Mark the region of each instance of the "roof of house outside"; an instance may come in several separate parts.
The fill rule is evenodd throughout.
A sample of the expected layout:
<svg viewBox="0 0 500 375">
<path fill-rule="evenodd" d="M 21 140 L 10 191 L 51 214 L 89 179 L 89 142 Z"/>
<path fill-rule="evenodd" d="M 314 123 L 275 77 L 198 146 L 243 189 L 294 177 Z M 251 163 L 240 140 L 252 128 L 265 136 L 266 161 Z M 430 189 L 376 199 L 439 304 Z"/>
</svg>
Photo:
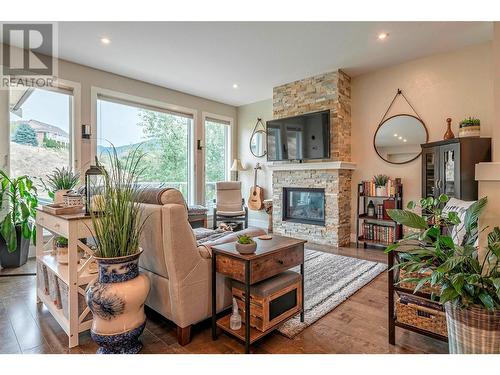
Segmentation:
<svg viewBox="0 0 500 375">
<path fill-rule="evenodd" d="M 31 119 L 29 121 L 23 120 L 21 120 L 13 121 L 14 124 L 18 124 L 25 123 L 29 124 L 33 129 L 35 132 L 39 132 L 56 134 L 63 137 L 69 137 L 69 134 L 64 130 L 56 126 L 52 125 L 39 121 Z"/>
</svg>

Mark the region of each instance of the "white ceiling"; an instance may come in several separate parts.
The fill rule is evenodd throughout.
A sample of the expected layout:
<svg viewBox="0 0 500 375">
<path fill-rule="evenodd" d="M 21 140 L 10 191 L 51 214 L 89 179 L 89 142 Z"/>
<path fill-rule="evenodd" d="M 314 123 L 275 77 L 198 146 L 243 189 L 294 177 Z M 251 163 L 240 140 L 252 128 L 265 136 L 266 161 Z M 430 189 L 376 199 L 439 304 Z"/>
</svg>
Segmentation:
<svg viewBox="0 0 500 375">
<path fill-rule="evenodd" d="M 490 40 L 492 24 L 487 22 L 309 22 L 70 22 L 61 22 L 59 26 L 59 57 L 74 62 L 203 97 L 234 105 L 240 105 L 270 98 L 274 86 L 339 68 L 354 76 L 381 68 L 428 55 L 439 53 Z M 387 32 L 390 36 L 384 41 L 379 41 L 376 36 L 381 32 Z M 100 44 L 100 37 L 109 37 L 112 42 L 108 45 Z M 238 84 L 238 89 L 233 89 L 234 82 Z"/>
</svg>

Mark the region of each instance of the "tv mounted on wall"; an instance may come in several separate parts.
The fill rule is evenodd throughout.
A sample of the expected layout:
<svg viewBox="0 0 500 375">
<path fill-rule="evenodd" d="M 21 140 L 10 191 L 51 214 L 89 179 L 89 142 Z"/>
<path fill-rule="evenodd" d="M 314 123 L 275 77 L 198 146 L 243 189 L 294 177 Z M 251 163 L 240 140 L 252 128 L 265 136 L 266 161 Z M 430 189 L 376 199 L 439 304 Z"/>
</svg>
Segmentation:
<svg viewBox="0 0 500 375">
<path fill-rule="evenodd" d="M 297 116 L 267 121 L 267 161 L 300 160 L 326 159 L 330 158 L 330 111 L 326 110 Z"/>
</svg>

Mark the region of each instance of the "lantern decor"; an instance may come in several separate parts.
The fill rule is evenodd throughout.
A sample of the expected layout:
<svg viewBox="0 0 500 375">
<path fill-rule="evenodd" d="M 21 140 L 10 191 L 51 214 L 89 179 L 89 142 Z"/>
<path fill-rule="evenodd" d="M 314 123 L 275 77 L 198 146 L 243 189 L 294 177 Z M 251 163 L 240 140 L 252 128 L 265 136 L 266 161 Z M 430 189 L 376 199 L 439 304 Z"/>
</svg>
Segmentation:
<svg viewBox="0 0 500 375">
<path fill-rule="evenodd" d="M 103 205 L 103 198 L 101 192 L 103 188 L 104 178 L 104 173 L 103 166 L 98 163 L 97 155 L 95 159 L 96 164 L 91 166 L 85 173 L 85 191 L 86 197 L 85 202 L 86 214 L 90 216 L 90 212 L 97 212 L 102 211 Z"/>
</svg>

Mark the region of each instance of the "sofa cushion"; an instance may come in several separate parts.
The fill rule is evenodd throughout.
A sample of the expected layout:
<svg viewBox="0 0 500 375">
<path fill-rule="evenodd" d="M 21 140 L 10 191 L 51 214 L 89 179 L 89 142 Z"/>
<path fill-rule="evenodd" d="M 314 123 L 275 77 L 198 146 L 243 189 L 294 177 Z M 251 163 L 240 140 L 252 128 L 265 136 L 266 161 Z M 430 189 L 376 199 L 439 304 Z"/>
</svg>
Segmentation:
<svg viewBox="0 0 500 375">
<path fill-rule="evenodd" d="M 179 190 L 173 188 L 165 187 L 157 188 L 159 187 L 147 187 L 142 189 L 138 196 L 137 201 L 141 203 L 154 204 L 160 205 L 171 204 L 179 204 L 185 206 L 187 210 L 187 206 L 184 199 L 184 198 Z"/>
</svg>

